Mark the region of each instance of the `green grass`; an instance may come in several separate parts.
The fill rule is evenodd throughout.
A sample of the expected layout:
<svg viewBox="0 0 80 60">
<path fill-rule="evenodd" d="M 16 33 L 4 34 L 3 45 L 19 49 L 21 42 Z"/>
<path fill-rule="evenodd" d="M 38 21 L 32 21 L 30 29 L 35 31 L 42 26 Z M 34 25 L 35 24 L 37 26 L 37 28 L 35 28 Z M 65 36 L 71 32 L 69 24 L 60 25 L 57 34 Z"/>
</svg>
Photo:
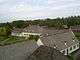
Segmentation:
<svg viewBox="0 0 80 60">
<path fill-rule="evenodd" d="M 24 37 L 20 37 L 12 36 L 0 36 L 0 46 L 8 45 L 13 44 L 18 42 L 27 41 Z"/>
<path fill-rule="evenodd" d="M 76 37 L 80 37 L 80 32 L 74 32 L 74 33 Z"/>
<path fill-rule="evenodd" d="M 0 27 L 0 35 L 6 35 L 6 28 L 4 27 Z"/>
<path fill-rule="evenodd" d="M 77 50 L 73 52 L 67 56 L 70 60 L 75 60 L 77 58 L 76 55 L 76 54 L 78 50 Z"/>
<path fill-rule="evenodd" d="M 74 52 L 70 54 L 69 53 L 68 57 L 70 60 L 74 60 L 75 57 L 74 56 L 76 52 Z"/>
<path fill-rule="evenodd" d="M 25 39 L 25 37 L 11 36 L 0 36 L 0 46 L 8 45 L 17 43 L 30 40 L 35 40 L 36 42 L 39 38 L 39 36 L 32 36 L 32 35 L 27 39 Z"/>
<path fill-rule="evenodd" d="M 74 32 L 75 35 L 78 39 L 80 42 L 80 32 Z"/>
<path fill-rule="evenodd" d="M 68 56 L 69 60 L 74 60 L 73 57 L 73 56 L 68 55 L 67 58 Z"/>
</svg>

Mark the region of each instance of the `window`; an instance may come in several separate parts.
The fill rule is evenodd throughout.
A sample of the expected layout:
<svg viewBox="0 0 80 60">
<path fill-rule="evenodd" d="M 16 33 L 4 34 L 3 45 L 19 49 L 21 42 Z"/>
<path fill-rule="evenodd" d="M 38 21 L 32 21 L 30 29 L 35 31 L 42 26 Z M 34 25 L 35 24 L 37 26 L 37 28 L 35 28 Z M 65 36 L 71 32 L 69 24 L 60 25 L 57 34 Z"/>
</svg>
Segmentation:
<svg viewBox="0 0 80 60">
<path fill-rule="evenodd" d="M 70 50 L 72 50 L 72 47 L 70 47 Z"/>
<path fill-rule="evenodd" d="M 65 50 L 61 52 L 63 53 L 64 54 L 65 54 Z"/>
<path fill-rule="evenodd" d="M 23 34 L 26 35 L 28 34 Z"/>
<path fill-rule="evenodd" d="M 73 46 L 73 49 L 77 48 L 75 47 L 77 46 Z"/>
<path fill-rule="evenodd" d="M 77 47 L 79 47 L 79 44 L 77 44 Z"/>
<path fill-rule="evenodd" d="M 67 55 L 68 53 L 68 48 L 67 50 Z"/>
</svg>

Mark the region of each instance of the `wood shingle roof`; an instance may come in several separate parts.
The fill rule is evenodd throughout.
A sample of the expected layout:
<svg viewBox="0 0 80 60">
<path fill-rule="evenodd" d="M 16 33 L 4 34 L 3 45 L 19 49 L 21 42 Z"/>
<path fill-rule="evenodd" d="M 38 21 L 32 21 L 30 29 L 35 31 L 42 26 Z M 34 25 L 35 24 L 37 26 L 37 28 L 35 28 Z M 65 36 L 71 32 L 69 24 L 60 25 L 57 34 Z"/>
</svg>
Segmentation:
<svg viewBox="0 0 80 60">
<path fill-rule="evenodd" d="M 50 47 L 45 46 L 41 46 L 33 52 L 28 58 L 25 59 L 27 60 L 69 60 L 69 59 L 57 50 Z"/>
</svg>

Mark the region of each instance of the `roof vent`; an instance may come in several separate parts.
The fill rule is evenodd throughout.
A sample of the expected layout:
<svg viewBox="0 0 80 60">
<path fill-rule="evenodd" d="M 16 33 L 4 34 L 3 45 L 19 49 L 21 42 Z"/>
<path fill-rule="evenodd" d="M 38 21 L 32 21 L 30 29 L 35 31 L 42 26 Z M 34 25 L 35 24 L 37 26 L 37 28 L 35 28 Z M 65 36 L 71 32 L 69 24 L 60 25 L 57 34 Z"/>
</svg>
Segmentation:
<svg viewBox="0 0 80 60">
<path fill-rule="evenodd" d="M 43 37 L 41 34 L 40 37 Z"/>
<path fill-rule="evenodd" d="M 72 41 L 75 42 L 75 40 Z"/>
<path fill-rule="evenodd" d="M 50 34 L 47 33 L 46 35 L 48 36 Z"/>
<path fill-rule="evenodd" d="M 46 35 L 49 36 L 48 32 Z"/>
<path fill-rule="evenodd" d="M 58 48 L 57 47 L 54 43 L 54 49 Z"/>
<path fill-rule="evenodd" d="M 55 49 L 56 49 L 55 45 L 54 48 Z"/>
</svg>

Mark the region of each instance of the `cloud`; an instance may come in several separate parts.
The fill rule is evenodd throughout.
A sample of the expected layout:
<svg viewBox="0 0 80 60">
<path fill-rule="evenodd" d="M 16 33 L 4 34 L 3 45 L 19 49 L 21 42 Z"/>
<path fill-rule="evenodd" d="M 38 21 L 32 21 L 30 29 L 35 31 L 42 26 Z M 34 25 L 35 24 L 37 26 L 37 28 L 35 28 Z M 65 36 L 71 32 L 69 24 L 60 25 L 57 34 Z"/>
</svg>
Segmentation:
<svg viewBox="0 0 80 60">
<path fill-rule="evenodd" d="M 17 19 L 24 19 L 28 17 L 30 19 L 43 18 L 47 18 L 48 17 L 53 18 L 59 16 L 63 16 L 63 17 L 67 16 L 74 15 L 78 14 L 79 16 L 80 11 L 79 6 L 80 8 L 80 1 L 78 0 L 9 0 L 11 1 L 7 0 L 0 0 L 0 9 L 1 13 L 0 11 L 0 16 L 4 18 L 0 18 L 3 20 L 7 20 L 6 19 L 8 20 L 8 18 L 11 22 L 11 19 L 15 19 L 11 17 L 15 17 Z M 5 15 L 7 17 L 4 17 Z"/>
</svg>

